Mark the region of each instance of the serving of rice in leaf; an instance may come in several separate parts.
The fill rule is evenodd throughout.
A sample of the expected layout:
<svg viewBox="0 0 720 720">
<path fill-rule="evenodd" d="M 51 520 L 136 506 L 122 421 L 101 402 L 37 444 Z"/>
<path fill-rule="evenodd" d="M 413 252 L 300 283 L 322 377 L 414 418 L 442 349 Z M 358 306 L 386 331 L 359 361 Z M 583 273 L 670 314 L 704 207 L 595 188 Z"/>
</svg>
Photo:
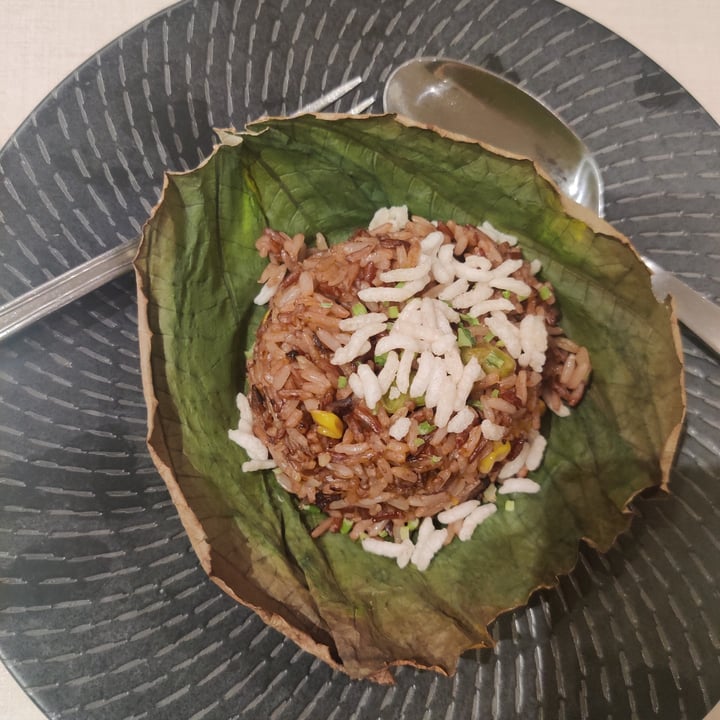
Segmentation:
<svg viewBox="0 0 720 720">
<path fill-rule="evenodd" d="M 168 175 L 160 203 L 147 223 L 137 261 L 141 363 L 149 423 L 148 444 L 202 566 L 219 587 L 304 648 L 351 677 L 392 683 L 392 667 L 405 664 L 452 674 L 463 651 L 492 644 L 488 626 L 499 614 L 525 604 L 532 593 L 574 569 L 581 540 L 604 552 L 631 523 L 630 503 L 643 489 L 666 487 L 684 416 L 682 363 L 672 303 L 654 299 L 647 271 L 625 237 L 565 197 L 531 162 L 392 117 L 304 116 L 255 122 L 245 133 L 224 133 L 222 145 L 195 171 Z"/>
<path fill-rule="evenodd" d="M 239 393 L 240 424 L 229 435 L 250 455 L 242 470 L 275 469 L 279 483 L 302 502 L 322 512 L 312 537 L 331 530 L 361 540 L 364 549 L 425 571 L 436 552 L 455 538 L 470 540 L 476 526 L 496 512 L 496 493 L 537 492 L 541 487 L 526 475 L 540 466 L 546 442 L 540 427 L 546 407 L 564 417 L 581 398 L 591 371 L 587 350 L 565 337 L 558 323 L 559 314 L 551 286 L 537 278 L 541 263 L 525 263 L 515 237 L 500 233 L 488 223 L 478 227 L 411 217 L 404 206 L 379 209 L 365 229 L 329 249 L 319 234 L 320 247 L 308 248 L 303 238 L 268 229 L 257 242 L 259 253 L 271 259 L 260 279 L 266 284 L 254 302 L 271 305 L 258 330 L 248 365 L 248 394 Z"/>
</svg>

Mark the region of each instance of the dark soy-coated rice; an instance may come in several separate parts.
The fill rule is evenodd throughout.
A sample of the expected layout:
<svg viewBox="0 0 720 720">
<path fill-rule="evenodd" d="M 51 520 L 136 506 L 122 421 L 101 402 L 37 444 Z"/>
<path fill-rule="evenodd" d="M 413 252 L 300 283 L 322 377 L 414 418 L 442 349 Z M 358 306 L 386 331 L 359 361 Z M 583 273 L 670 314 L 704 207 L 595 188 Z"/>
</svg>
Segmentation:
<svg viewBox="0 0 720 720">
<path fill-rule="evenodd" d="M 510 374 L 501 375 L 489 368 L 474 384 L 456 425 L 465 427 L 452 433 L 452 421 L 440 427 L 434 422 L 437 412 L 406 394 L 389 401 L 387 391 L 372 408 L 352 388 L 362 381 L 360 365 L 380 374 L 383 358 L 375 357 L 374 347 L 389 331 L 379 331 L 361 353 L 347 362 L 331 362 L 352 339 L 353 332 L 341 329 L 342 321 L 355 316 L 361 291 L 375 287 L 402 288 L 405 283 L 383 283 L 379 277 L 388 271 L 416 267 L 423 262 L 422 240 L 432 233 L 442 232 L 441 245 L 454 244 L 452 260 L 471 266 L 470 258 L 487 257 L 493 269 L 523 257 L 519 248 L 476 227 L 414 217 L 399 228 L 389 221 L 371 229 L 358 230 L 345 242 L 328 249 L 322 238 L 311 250 L 303 238 L 268 229 L 257 242 L 258 251 L 270 261 L 261 279 L 270 302 L 247 366 L 253 434 L 269 449 L 280 483 L 303 502 L 321 508 L 328 516 L 315 533 L 340 530 L 344 518 L 354 523 L 350 535 L 403 538 L 403 527 L 415 520 L 434 515 L 470 499 L 491 503 L 495 490 L 508 476 L 501 471 L 507 464 L 520 479 L 538 464 L 545 443 L 535 442 L 546 407 L 562 416 L 581 399 L 591 371 L 587 351 L 566 338 L 558 325 L 559 314 L 550 285 L 537 277 L 538 266 L 524 261 L 497 286 L 530 288 L 525 298 L 501 287 L 493 288 L 489 301 L 510 300 L 510 308 L 494 319 L 517 326 L 528 314 L 541 317 L 547 334 L 547 344 L 541 368 L 517 364 Z M 466 343 L 503 345 L 490 329 L 489 313 L 453 323 L 453 332 L 462 324 Z M 327 437 L 310 412 L 323 410 L 340 420 L 341 437 Z M 368 314 L 401 311 L 408 301 L 368 301 L 362 304 Z M 448 285 L 432 279 L 422 289 L 422 297 L 437 298 Z M 410 378 L 417 376 L 419 356 L 413 358 Z M 460 526 L 460 520 L 451 522 L 448 541 Z"/>
</svg>

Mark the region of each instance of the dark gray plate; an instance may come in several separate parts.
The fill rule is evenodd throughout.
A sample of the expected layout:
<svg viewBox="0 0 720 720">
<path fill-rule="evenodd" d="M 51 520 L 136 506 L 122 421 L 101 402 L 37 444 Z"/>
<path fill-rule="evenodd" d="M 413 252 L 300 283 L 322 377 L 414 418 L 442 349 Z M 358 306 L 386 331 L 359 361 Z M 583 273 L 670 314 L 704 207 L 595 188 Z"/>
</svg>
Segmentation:
<svg viewBox="0 0 720 720">
<path fill-rule="evenodd" d="M 126 276 L 0 347 L 0 558 L 3 580 L 0 608 L 0 653 L 27 692 L 53 718 L 469 718 L 701 718 L 720 698 L 720 441 L 720 374 L 717 361 L 691 336 L 684 336 L 689 402 L 688 423 L 669 498 L 637 501 L 638 519 L 605 558 L 584 547 L 577 570 L 553 591 L 537 593 L 526 609 L 501 617 L 494 626 L 495 649 L 466 653 L 454 679 L 400 668 L 395 688 L 350 681 L 316 661 L 220 592 L 200 571 L 172 504 L 144 448 L 145 410 L 140 387 L 133 280 Z M 159 194 L 163 170 L 192 167 L 211 150 L 213 126 L 240 125 L 249 117 L 289 112 L 360 72 L 365 86 L 338 104 L 340 111 L 381 86 L 393 67 L 412 56 L 436 54 L 477 62 L 520 82 L 569 121 L 596 154 L 607 182 L 607 217 L 644 251 L 716 301 L 720 298 L 720 172 L 718 127 L 687 93 L 647 58 L 604 28 L 549 0 L 386 0 L 383 4 L 286 0 L 183 2 L 134 29 L 93 57 L 58 87 L 27 120 L 0 154 L 0 297 L 7 300 L 138 232 Z"/>
</svg>

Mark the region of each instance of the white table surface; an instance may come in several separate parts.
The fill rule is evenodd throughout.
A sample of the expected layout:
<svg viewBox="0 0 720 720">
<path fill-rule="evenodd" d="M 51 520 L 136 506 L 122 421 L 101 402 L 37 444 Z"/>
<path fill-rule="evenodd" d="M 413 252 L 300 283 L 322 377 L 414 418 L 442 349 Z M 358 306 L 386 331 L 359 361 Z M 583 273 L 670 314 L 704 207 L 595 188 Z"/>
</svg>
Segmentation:
<svg viewBox="0 0 720 720">
<path fill-rule="evenodd" d="M 168 0 L 0 0 L 0 148 L 23 120 L 53 87 L 89 56 L 140 21 L 171 4 Z M 564 0 L 565 4 L 596 20 L 626 39 L 659 64 L 689 91 L 720 124 L 720 40 L 720 2 L 716 0 Z M 0 716 L 13 720 L 44 720 L 45 716 L 28 698 L 0 662 Z M 707 719 L 720 720 L 720 704 L 709 715 Z"/>
</svg>

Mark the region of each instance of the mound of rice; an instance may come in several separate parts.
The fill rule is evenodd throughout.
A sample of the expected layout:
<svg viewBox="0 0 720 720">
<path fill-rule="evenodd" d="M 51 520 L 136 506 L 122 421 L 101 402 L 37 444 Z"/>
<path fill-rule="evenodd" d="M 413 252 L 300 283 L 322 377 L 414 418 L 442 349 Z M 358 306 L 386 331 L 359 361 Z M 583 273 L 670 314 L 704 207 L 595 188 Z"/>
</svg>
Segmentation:
<svg viewBox="0 0 720 720">
<path fill-rule="evenodd" d="M 546 408 L 563 417 L 580 401 L 592 369 L 587 351 L 563 335 L 552 286 L 538 278 L 539 262 L 526 263 L 514 237 L 501 233 L 486 222 L 481 227 L 409 217 L 406 207 L 380 209 L 367 227 L 330 249 L 320 234 L 310 249 L 303 238 L 268 229 L 257 241 L 258 252 L 269 259 L 256 304 L 270 303 L 247 365 L 248 394 L 238 394 L 239 426 L 228 433 L 249 455 L 244 471 L 274 468 L 278 481 L 304 504 L 319 508 L 325 515 L 312 533 L 342 532 L 362 541 L 364 549 L 425 570 L 437 551 L 456 537 L 463 542 L 495 511 L 495 493 L 526 493 L 541 490 L 527 475 L 541 464 L 546 442 L 539 429 Z"/>
</svg>

